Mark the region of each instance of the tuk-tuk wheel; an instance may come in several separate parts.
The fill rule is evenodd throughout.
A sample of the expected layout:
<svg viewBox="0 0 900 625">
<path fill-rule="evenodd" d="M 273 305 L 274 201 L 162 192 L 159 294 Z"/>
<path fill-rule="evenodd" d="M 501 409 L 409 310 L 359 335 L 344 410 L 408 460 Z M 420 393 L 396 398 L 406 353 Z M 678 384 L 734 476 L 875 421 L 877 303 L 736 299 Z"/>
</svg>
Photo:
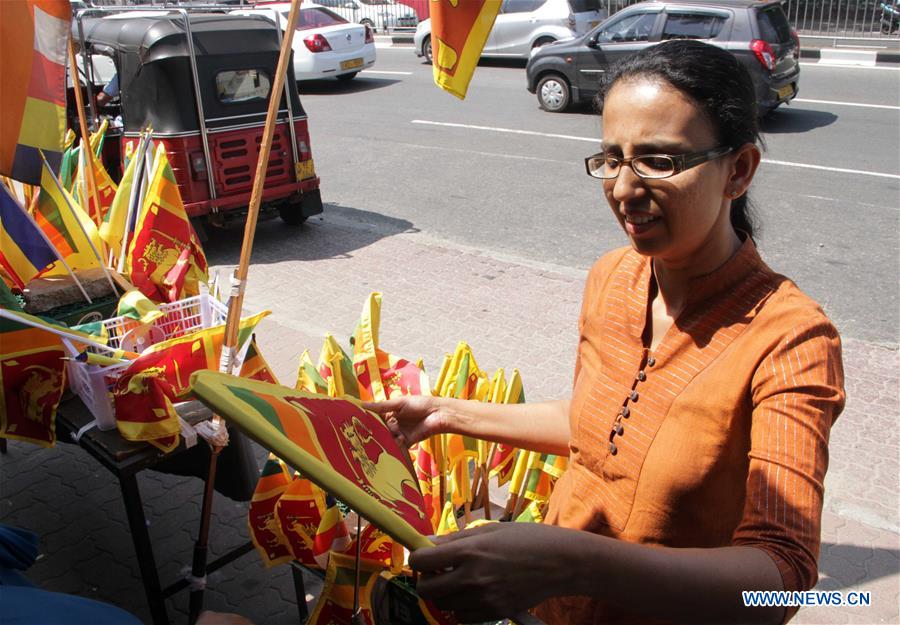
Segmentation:
<svg viewBox="0 0 900 625">
<path fill-rule="evenodd" d="M 286 203 L 278 208 L 280 218 L 287 224 L 293 226 L 299 226 L 307 220 L 308 216 L 303 214 L 300 205 L 296 204 Z"/>
</svg>

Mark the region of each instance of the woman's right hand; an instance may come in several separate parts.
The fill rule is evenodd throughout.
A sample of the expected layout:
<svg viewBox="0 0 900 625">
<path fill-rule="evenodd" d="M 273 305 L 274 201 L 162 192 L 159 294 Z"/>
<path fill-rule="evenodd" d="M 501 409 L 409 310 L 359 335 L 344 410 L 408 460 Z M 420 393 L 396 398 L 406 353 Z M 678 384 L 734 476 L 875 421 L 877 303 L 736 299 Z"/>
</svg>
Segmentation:
<svg viewBox="0 0 900 625">
<path fill-rule="evenodd" d="M 433 435 L 446 432 L 446 416 L 444 411 L 442 398 L 430 396 L 413 395 L 397 397 L 381 402 L 363 402 L 364 408 L 381 416 L 396 440 L 402 446 L 408 447 Z"/>
</svg>

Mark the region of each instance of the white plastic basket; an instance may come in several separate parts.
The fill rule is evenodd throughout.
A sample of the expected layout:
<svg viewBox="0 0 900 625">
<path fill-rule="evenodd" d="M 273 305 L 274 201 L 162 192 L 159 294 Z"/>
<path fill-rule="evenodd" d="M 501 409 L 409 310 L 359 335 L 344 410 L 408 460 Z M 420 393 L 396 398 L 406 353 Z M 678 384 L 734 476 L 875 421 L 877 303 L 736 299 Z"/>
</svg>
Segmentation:
<svg viewBox="0 0 900 625">
<path fill-rule="evenodd" d="M 106 430 L 115 428 L 116 424 L 111 390 L 116 380 L 129 364 L 102 366 L 69 360 L 66 365 L 70 386 L 96 418 L 99 429 Z M 175 338 L 196 330 L 224 324 L 227 318 L 227 306 L 208 294 L 202 294 L 167 304 L 162 304 L 158 307 L 165 314 L 150 325 L 160 330 L 164 340 Z M 101 322 L 108 333 L 107 347 L 89 346 L 86 350 L 101 355 L 112 356 L 116 350 L 121 348 L 122 340 L 127 333 L 142 325 L 139 321 L 128 317 L 119 316 Z M 71 357 L 77 356 L 80 350 L 66 338 L 62 340 Z"/>
</svg>

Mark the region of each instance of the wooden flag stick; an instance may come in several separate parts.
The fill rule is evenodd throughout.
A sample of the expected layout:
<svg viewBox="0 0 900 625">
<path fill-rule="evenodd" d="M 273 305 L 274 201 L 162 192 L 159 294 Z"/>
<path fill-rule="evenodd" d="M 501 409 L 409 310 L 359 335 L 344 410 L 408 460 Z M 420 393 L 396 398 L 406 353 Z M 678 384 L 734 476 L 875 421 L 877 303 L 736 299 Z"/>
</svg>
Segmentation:
<svg viewBox="0 0 900 625">
<path fill-rule="evenodd" d="M 85 117 L 83 96 L 81 91 L 77 63 L 72 39 L 70 38 L 68 44 L 68 53 L 72 76 L 73 88 L 75 95 L 81 138 L 81 155 L 84 159 L 84 169 L 83 173 L 88 188 L 83 199 L 85 209 L 90 216 L 90 204 L 88 198 L 93 199 L 96 210 L 94 216 L 97 227 L 101 226 L 101 208 L 94 178 L 93 164 L 91 158 L 90 138 Z M 85 84 L 89 90 L 90 85 Z"/>
<path fill-rule="evenodd" d="M 231 374 L 236 354 L 243 298 L 257 222 L 280 101 L 284 94 L 284 86 L 292 49 L 292 43 L 302 0 L 292 0 L 272 86 L 270 92 L 267 113 L 250 200 L 239 262 L 232 285 L 232 294 L 229 299 L 224 341 L 220 362 L 220 371 Z M 228 440 L 221 417 L 215 413 L 212 418 L 211 429 L 215 436 L 201 509 L 201 523 L 194 549 L 191 575 L 196 579 L 205 579 L 208 535 L 212 505 L 217 459 L 223 448 L 222 440 Z M 191 591 L 189 602 L 189 624 L 194 625 L 202 608 L 203 590 Z M 273 28 L 280 27 L 277 21 Z"/>
</svg>

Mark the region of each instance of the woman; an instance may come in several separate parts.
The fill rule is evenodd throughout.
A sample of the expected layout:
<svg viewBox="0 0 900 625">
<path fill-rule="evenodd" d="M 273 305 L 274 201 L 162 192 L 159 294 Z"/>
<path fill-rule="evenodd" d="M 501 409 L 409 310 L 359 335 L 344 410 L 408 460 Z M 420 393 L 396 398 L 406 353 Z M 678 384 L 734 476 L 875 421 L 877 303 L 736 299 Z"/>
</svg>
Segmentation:
<svg viewBox="0 0 900 625">
<path fill-rule="evenodd" d="M 411 556 L 410 565 L 421 572 L 420 592 L 470 622 L 538 606 L 538 615 L 551 624 L 690 622 L 721 623 L 780 623 L 795 612 L 783 607 L 745 608 L 741 590 L 805 590 L 816 584 L 821 512 L 829 430 L 844 402 L 840 341 L 836 330 L 818 306 L 787 279 L 771 271 L 757 255 L 745 197 L 761 159 L 754 93 L 749 75 L 731 54 L 699 42 L 671 41 L 646 50 L 615 69 L 602 95 L 603 152 L 587 159 L 588 174 L 601 179 L 603 192 L 631 245 L 601 257 L 586 278 L 572 400 L 506 407 L 433 397 L 408 397 L 373 405 L 408 445 L 439 432 L 461 433 L 570 457 L 569 468 L 554 490 L 544 524 L 497 524 L 457 534 Z"/>
</svg>

